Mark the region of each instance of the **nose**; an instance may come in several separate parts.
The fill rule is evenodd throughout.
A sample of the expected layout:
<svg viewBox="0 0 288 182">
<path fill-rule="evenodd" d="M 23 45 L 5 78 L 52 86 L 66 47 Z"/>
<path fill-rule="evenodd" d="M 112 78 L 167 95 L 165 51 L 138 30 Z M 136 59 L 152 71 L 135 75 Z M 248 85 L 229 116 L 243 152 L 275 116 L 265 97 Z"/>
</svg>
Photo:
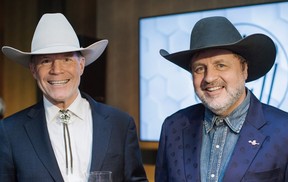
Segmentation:
<svg viewBox="0 0 288 182">
<path fill-rule="evenodd" d="M 62 72 L 62 68 L 61 61 L 59 60 L 54 60 L 51 65 L 50 73 L 51 72 L 53 74 L 58 74 Z"/>
<path fill-rule="evenodd" d="M 204 75 L 204 80 L 206 83 L 210 83 L 214 81 L 218 78 L 218 75 L 217 70 L 213 69 L 213 67 L 207 67 Z"/>
</svg>

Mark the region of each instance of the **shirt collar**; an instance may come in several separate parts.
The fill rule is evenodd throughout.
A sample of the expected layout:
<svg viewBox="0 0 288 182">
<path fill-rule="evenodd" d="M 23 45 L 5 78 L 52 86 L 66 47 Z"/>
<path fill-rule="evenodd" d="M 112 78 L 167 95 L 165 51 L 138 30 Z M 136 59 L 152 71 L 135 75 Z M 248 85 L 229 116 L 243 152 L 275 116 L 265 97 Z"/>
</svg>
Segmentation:
<svg viewBox="0 0 288 182">
<path fill-rule="evenodd" d="M 250 92 L 247 88 L 247 95 L 243 102 L 228 116 L 224 118 L 222 118 L 214 114 L 213 112 L 206 108 L 205 110 L 204 125 L 206 132 L 207 133 L 208 133 L 212 130 L 215 125 L 217 121 L 221 120 L 221 119 L 225 121 L 225 122 L 232 131 L 236 133 L 239 133 L 242 127 L 245 120 L 250 103 Z"/>
<path fill-rule="evenodd" d="M 67 109 L 68 110 L 74 115 L 81 119 L 82 121 L 85 117 L 85 114 L 84 107 L 81 107 L 85 99 L 82 98 L 80 93 L 78 90 L 78 94 L 76 98 L 73 102 Z M 44 96 L 43 95 L 43 100 L 45 112 L 45 117 L 46 115 L 47 122 L 55 120 L 55 119 L 58 115 L 59 111 L 59 108 L 53 104 Z"/>
<path fill-rule="evenodd" d="M 85 118 L 85 107 L 82 107 L 84 103 L 82 103 L 86 100 L 83 98 L 82 98 L 80 93 L 78 93 L 78 95 L 76 99 L 74 101 L 67 109 L 72 112 L 72 113 L 78 117 L 82 120 Z"/>
</svg>

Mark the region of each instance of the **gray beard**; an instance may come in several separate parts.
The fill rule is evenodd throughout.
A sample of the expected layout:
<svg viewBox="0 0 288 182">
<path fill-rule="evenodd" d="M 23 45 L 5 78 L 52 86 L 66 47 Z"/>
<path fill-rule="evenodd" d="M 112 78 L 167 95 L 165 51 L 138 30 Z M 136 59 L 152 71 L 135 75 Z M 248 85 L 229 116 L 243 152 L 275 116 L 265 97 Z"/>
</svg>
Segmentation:
<svg viewBox="0 0 288 182">
<path fill-rule="evenodd" d="M 241 96 L 245 91 L 245 86 L 243 87 L 239 87 L 234 91 L 236 92 L 228 92 L 228 94 L 227 99 L 223 102 L 225 103 L 217 103 L 212 105 L 206 98 L 204 94 L 202 95 L 198 95 L 197 91 L 196 93 L 197 95 L 200 100 L 202 101 L 203 105 L 213 112 L 214 114 L 219 115 L 220 115 L 225 112 L 234 104 L 238 101 Z"/>
</svg>

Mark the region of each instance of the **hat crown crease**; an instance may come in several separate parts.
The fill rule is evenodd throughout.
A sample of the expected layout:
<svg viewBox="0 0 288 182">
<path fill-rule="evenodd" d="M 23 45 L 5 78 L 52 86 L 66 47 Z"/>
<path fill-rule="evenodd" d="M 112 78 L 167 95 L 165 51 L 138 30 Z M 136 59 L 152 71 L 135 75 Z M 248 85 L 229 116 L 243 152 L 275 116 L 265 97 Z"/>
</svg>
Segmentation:
<svg viewBox="0 0 288 182">
<path fill-rule="evenodd" d="M 231 22 L 224 18 L 220 21 L 216 21 L 213 19 L 206 18 L 208 19 L 205 19 L 201 20 L 195 24 L 195 28 L 192 30 L 190 42 L 190 49 L 198 49 L 203 48 L 216 47 L 220 45 L 226 45 L 233 44 L 241 40 L 242 38 L 241 34 L 239 32 L 234 26 Z M 222 17 L 217 17 L 220 18 Z"/>
<path fill-rule="evenodd" d="M 36 28 L 34 34 L 31 45 L 31 51 L 33 52 L 37 52 L 41 53 L 41 49 L 43 51 L 47 51 L 48 54 L 49 53 L 49 49 L 51 51 L 55 51 L 57 46 L 59 49 L 59 51 L 63 51 L 67 50 L 72 47 L 76 48 L 80 48 L 80 46 L 79 41 L 75 32 L 73 28 L 62 14 L 49 14 L 49 16 L 47 15 L 43 15 Z M 51 50 L 48 48 L 53 48 Z M 57 18 L 54 17 L 57 16 Z"/>
</svg>

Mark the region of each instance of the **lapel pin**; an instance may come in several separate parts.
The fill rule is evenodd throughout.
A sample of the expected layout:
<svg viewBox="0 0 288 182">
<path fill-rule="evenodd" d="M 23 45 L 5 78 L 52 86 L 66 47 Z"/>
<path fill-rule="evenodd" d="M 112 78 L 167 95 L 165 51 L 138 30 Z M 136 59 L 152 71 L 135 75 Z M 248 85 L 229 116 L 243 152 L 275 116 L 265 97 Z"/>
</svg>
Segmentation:
<svg viewBox="0 0 288 182">
<path fill-rule="evenodd" d="M 251 141 L 250 139 L 248 142 L 249 143 L 253 145 L 253 146 L 258 145 L 260 144 L 256 142 L 256 140 Z"/>
</svg>

